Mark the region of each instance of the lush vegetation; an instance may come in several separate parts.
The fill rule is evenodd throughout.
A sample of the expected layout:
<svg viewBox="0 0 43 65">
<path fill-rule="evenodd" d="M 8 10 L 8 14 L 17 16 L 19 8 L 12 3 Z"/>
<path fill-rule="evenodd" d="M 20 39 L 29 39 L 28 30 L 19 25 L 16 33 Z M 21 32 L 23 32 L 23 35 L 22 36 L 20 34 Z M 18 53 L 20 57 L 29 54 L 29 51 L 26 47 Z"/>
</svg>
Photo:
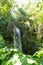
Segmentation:
<svg viewBox="0 0 43 65">
<path fill-rule="evenodd" d="M 23 3 L 22 6 L 19 8 L 18 4 L 15 4 L 13 0 L 0 0 L 0 65 L 43 65 L 43 1 L 40 2 L 40 0 L 38 0 L 34 3 L 36 4 L 30 2 L 30 0 L 26 5 L 26 7 Z M 13 41 L 14 43 L 13 38 L 13 34 L 14 36 L 13 29 L 14 25 L 15 25 L 20 29 L 21 35 L 21 39 L 22 45 L 23 53 L 18 49 L 14 48 L 14 44 Z M 15 12 L 15 8 L 17 8 L 17 9 Z"/>
<path fill-rule="evenodd" d="M 3 65 L 19 65 L 17 64 L 22 65 L 43 65 L 43 49 L 40 50 L 32 56 L 28 55 L 22 54 L 19 50 L 10 48 L 10 49 L 6 47 L 1 49 L 0 50 L 0 64 Z"/>
</svg>

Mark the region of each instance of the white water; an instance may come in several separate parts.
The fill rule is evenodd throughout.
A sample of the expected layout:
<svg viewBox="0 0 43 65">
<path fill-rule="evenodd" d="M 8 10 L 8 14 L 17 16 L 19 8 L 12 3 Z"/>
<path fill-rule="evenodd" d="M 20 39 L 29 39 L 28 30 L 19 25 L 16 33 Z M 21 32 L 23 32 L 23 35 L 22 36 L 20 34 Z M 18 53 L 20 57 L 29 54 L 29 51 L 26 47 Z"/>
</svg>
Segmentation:
<svg viewBox="0 0 43 65">
<path fill-rule="evenodd" d="M 22 53 L 22 46 L 21 41 L 20 30 L 18 27 L 14 26 L 13 32 L 14 30 L 14 37 L 13 35 L 14 41 L 14 46 L 15 48 L 19 48 Z"/>
</svg>

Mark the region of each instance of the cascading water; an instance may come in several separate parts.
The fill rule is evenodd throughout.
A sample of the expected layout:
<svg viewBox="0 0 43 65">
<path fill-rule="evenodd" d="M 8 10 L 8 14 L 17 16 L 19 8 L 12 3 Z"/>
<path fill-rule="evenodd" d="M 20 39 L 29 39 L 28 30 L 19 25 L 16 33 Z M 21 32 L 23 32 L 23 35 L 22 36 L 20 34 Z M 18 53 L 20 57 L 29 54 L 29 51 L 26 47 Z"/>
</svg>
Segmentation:
<svg viewBox="0 0 43 65">
<path fill-rule="evenodd" d="M 22 47 L 20 34 L 20 29 L 17 27 L 15 25 L 13 30 L 14 32 L 14 38 L 13 36 L 14 40 L 14 46 L 15 48 L 19 48 L 22 53 Z"/>
</svg>

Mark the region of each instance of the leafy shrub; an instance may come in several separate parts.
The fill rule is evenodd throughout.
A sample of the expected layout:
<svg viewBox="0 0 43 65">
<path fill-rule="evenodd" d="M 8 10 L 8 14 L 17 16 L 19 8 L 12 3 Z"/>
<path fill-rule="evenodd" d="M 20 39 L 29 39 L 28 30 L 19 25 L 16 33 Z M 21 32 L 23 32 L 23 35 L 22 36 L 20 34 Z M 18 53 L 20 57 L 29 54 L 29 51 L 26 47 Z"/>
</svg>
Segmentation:
<svg viewBox="0 0 43 65">
<path fill-rule="evenodd" d="M 16 50 L 18 49 L 14 49 L 10 48 L 10 49 L 6 47 L 1 49 L 0 50 L 0 65 L 43 65 L 43 50 L 40 50 L 40 52 L 38 51 L 36 55 L 36 52 L 33 56 L 27 55 L 22 54 L 19 50 L 20 49 Z M 40 56 L 41 53 L 41 57 Z M 42 59 L 40 58 L 42 57 Z M 37 56 L 37 57 L 36 58 L 36 56 Z"/>
<path fill-rule="evenodd" d="M 43 49 L 40 50 L 33 55 L 33 57 L 38 63 L 38 65 L 43 65 Z"/>
<path fill-rule="evenodd" d="M 0 35 L 0 48 L 6 47 L 5 46 L 5 40 L 4 40 L 2 35 Z"/>
</svg>

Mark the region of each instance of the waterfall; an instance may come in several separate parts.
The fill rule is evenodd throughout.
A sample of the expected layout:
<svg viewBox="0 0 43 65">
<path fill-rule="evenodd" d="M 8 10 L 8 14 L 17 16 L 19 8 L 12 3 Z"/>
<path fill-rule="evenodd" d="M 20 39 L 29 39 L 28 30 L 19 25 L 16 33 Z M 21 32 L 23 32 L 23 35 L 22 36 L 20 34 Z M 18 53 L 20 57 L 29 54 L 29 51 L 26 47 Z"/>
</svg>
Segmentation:
<svg viewBox="0 0 43 65">
<path fill-rule="evenodd" d="M 13 33 L 14 31 L 14 37 L 13 35 L 14 41 L 14 46 L 15 48 L 19 48 L 22 53 L 22 46 L 21 41 L 20 30 L 18 27 L 14 26 Z"/>
</svg>

